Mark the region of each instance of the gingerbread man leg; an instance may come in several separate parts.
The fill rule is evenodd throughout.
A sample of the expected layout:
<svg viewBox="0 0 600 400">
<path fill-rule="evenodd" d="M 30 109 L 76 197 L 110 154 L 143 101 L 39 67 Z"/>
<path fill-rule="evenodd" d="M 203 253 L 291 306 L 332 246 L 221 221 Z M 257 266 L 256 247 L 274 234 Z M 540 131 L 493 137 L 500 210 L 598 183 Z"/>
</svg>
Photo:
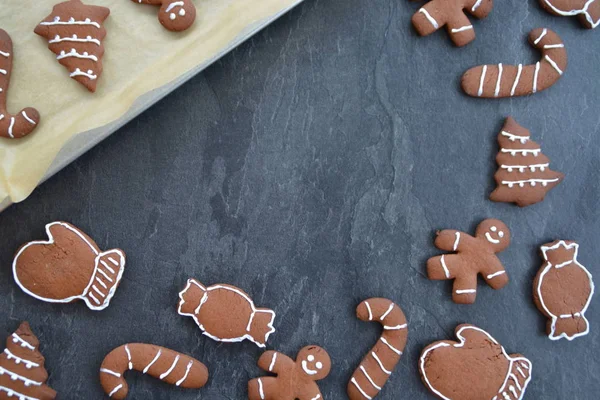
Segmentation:
<svg viewBox="0 0 600 400">
<path fill-rule="evenodd" d="M 469 43 L 475 39 L 475 32 L 471 23 L 467 16 L 463 13 L 448 21 L 447 26 L 447 30 L 451 39 L 455 45 L 459 46 L 463 46 Z"/>
<path fill-rule="evenodd" d="M 248 384 L 248 400 L 277 400 L 279 393 L 277 381 L 278 378 L 274 377 L 263 377 L 250 380 Z"/>
<path fill-rule="evenodd" d="M 453 294 L 452 292 L 453 301 L 459 304 L 471 304 L 475 302 L 477 289 L 477 273 L 469 273 L 467 274 L 462 274 L 456 277 L 453 284 Z"/>
<path fill-rule="evenodd" d="M 446 23 L 444 12 L 440 8 L 435 1 L 431 1 L 420 9 L 413 15 L 412 20 L 413 25 L 421 36 L 426 36 L 436 31 Z"/>
</svg>

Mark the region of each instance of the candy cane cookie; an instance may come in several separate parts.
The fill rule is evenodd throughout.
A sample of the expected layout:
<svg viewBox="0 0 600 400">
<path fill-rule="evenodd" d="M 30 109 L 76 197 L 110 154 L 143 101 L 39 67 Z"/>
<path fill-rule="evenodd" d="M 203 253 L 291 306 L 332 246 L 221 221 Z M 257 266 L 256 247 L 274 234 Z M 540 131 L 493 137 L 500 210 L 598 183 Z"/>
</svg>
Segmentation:
<svg viewBox="0 0 600 400">
<path fill-rule="evenodd" d="M 187 29 L 194 23 L 196 16 L 196 9 L 191 0 L 176 1 L 172 0 L 130 0 L 136 3 L 161 6 L 158 15 L 159 22 L 168 30 L 176 32 L 182 31 Z"/>
<path fill-rule="evenodd" d="M 408 331 L 406 318 L 401 308 L 391 301 L 384 298 L 370 298 L 357 305 L 356 314 L 361 321 L 378 321 L 383 327 L 382 335 L 376 344 L 363 359 L 353 374 L 347 386 L 347 394 L 351 400 L 369 400 L 377 396 L 387 381 L 393 370 L 399 361 L 406 343 Z"/>
<path fill-rule="evenodd" d="M 473 97 L 498 98 L 529 95 L 547 89 L 556 83 L 563 74 L 567 66 L 567 55 L 564 44 L 559 36 L 554 32 L 546 28 L 538 28 L 530 32 L 529 39 L 531 45 L 541 51 L 542 57 L 537 63 L 529 65 L 505 65 L 501 64 L 493 65 L 481 65 L 470 69 L 463 74 L 461 84 L 464 92 Z"/>
<path fill-rule="evenodd" d="M 445 26 L 450 37 L 454 44 L 458 46 L 463 46 L 469 43 L 475 39 L 475 32 L 473 26 L 466 14 L 467 13 L 479 19 L 486 18 L 493 8 L 493 0 L 431 0 L 414 14 L 412 18 L 412 22 L 419 35 L 426 36 L 440 29 Z"/>
<path fill-rule="evenodd" d="M 120 400 L 125 398 L 128 393 L 128 386 L 123 374 L 128 370 L 135 370 L 162 380 L 167 383 L 184 388 L 202 388 L 208 380 L 208 371 L 205 365 L 196 359 L 172 350 L 162 347 L 149 344 L 133 343 L 121 346 L 110 352 L 105 358 L 100 369 L 100 381 L 105 392 L 110 398 Z"/>
<path fill-rule="evenodd" d="M 0 29 L 0 137 L 12 139 L 21 138 L 31 133 L 37 126 L 40 120 L 40 116 L 37 110 L 28 107 L 22 110 L 17 114 L 10 114 L 7 110 L 7 93 L 10 81 L 13 59 L 13 44 L 11 39 L 6 31 Z"/>
</svg>

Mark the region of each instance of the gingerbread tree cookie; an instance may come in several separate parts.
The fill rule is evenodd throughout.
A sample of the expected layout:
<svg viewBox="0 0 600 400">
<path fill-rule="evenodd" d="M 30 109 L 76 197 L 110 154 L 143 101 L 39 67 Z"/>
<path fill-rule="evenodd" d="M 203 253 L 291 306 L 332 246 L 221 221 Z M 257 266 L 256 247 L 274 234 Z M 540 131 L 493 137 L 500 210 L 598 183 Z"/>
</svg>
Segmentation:
<svg viewBox="0 0 600 400">
<path fill-rule="evenodd" d="M 458 46 L 463 46 L 469 43 L 475 39 L 475 34 L 474 29 L 466 13 L 468 13 L 480 19 L 485 18 L 491 11 L 493 7 L 493 0 L 431 0 L 414 14 L 412 18 L 413 25 L 417 31 L 422 36 L 426 36 L 446 26 L 448 32 L 452 41 Z"/>
<path fill-rule="evenodd" d="M 454 280 L 452 297 L 454 302 L 462 304 L 469 304 L 474 303 L 477 291 L 477 275 L 481 274 L 488 285 L 495 289 L 499 289 L 505 286 L 509 280 L 505 270 L 496 254 L 506 249 L 510 243 L 510 232 L 508 228 L 502 221 L 495 219 L 486 219 L 477 226 L 475 237 L 460 231 L 446 229 L 438 232 L 435 241 L 435 246 L 441 250 L 456 252 L 456 254 L 446 254 L 428 259 L 427 264 L 427 271 L 429 279 L 436 280 Z"/>
<path fill-rule="evenodd" d="M 318 346 L 311 345 L 301 349 L 295 360 L 284 354 L 274 351 L 268 351 L 262 354 L 257 365 L 262 369 L 277 375 L 277 377 L 262 377 L 251 380 L 248 384 L 248 400 L 293 400 L 297 399 L 306 400 L 319 400 L 323 398 L 316 381 L 327 377 L 331 368 L 331 360 L 326 350 Z"/>
<path fill-rule="evenodd" d="M 40 116 L 37 110 L 29 107 L 22 110 L 15 116 L 7 112 L 7 93 L 9 85 L 12 68 L 13 54 L 13 46 L 11 38 L 4 30 L 0 29 L 0 137 L 4 137 L 12 139 L 20 138 L 25 136 L 32 132 L 36 127 L 40 120 Z"/>
<path fill-rule="evenodd" d="M 28 323 L 24 321 L 15 333 L 14 333 L 6 340 L 6 347 L 0 355 L 0 399 L 26 399 L 49 400 L 55 399 L 57 393 L 46 384 L 48 374 L 44 366 L 45 359 L 38 350 L 39 342 L 37 338 L 32 332 Z"/>
<path fill-rule="evenodd" d="M 102 58 L 104 54 L 104 49 L 102 42 L 106 35 L 106 30 L 102 25 L 111 12 L 108 8 L 83 4 L 80 0 L 70 0 L 55 5 L 51 14 L 47 17 L 35 28 L 34 32 L 47 39 L 49 49 L 57 55 L 57 60 L 70 71 L 70 77 L 82 84 L 91 92 L 95 92 L 98 80 L 102 72 Z"/>
<path fill-rule="evenodd" d="M 500 149 L 496 159 L 499 168 L 494 177 L 498 186 L 490 195 L 490 200 L 498 202 L 513 202 L 522 207 L 528 206 L 542 201 L 548 191 L 552 189 L 562 181 L 564 175 L 549 168 L 550 160 L 542 153 L 539 145 L 530 139 L 530 132 L 515 121 L 512 117 L 508 117 L 498 137 L 498 141 Z"/>
</svg>

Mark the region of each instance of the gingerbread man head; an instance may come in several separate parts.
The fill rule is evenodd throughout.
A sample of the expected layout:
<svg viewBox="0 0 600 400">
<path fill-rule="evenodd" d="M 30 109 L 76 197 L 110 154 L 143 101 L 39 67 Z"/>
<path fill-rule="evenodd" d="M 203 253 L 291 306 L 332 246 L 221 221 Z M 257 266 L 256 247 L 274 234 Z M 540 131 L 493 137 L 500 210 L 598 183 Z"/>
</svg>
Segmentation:
<svg viewBox="0 0 600 400">
<path fill-rule="evenodd" d="M 159 20 L 162 25 L 169 30 L 179 32 L 187 29 L 194 23 L 196 16 L 196 9 L 194 5 L 191 1 L 188 0 L 184 1 L 163 1 L 161 8 L 158 15 Z"/>
<path fill-rule="evenodd" d="M 327 352 L 322 347 L 310 345 L 301 349 L 297 356 L 296 362 L 300 364 L 302 371 L 312 380 L 321 380 L 328 376 L 331 368 L 331 359 Z"/>
<path fill-rule="evenodd" d="M 503 251 L 509 246 L 511 237 L 509 228 L 501 221 L 496 219 L 486 219 L 479 224 L 476 230 L 476 237 L 485 239 L 485 241 L 489 243 L 495 253 Z"/>
</svg>

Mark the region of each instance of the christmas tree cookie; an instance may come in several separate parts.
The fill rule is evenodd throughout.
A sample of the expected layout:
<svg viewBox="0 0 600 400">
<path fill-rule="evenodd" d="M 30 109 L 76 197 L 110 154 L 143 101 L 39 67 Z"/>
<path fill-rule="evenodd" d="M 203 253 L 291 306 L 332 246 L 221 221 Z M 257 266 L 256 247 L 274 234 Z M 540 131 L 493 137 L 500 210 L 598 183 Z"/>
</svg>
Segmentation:
<svg viewBox="0 0 600 400">
<path fill-rule="evenodd" d="M 498 137 L 500 150 L 496 158 L 497 163 L 499 167 L 494 177 L 498 187 L 490 194 L 490 200 L 498 202 L 512 202 L 522 207 L 528 206 L 542 201 L 548 191 L 560 183 L 564 177 L 562 173 L 554 171 L 549 168 L 550 160 L 541 151 L 540 145 L 530 139 L 530 132 L 515 121 L 512 117 L 508 117 Z"/>
<path fill-rule="evenodd" d="M 32 332 L 28 323 L 24 321 L 15 333 L 14 333 L 6 340 L 6 347 L 0 355 L 0 399 L 25 399 L 52 400 L 56 398 L 56 392 L 46 385 L 48 374 L 44 366 L 45 359 L 38 350 L 39 342 L 37 338 Z"/>
<path fill-rule="evenodd" d="M 102 24 L 110 14 L 110 10 L 105 7 L 86 5 L 79 0 L 71 0 L 55 5 L 51 14 L 44 19 L 35 29 L 35 33 L 47 39 L 49 49 L 57 55 L 57 60 L 70 71 L 70 77 L 82 84 L 91 92 L 95 92 L 98 80 L 102 72 L 102 57 L 104 53 L 102 42 L 106 35 L 106 31 Z"/>
</svg>

